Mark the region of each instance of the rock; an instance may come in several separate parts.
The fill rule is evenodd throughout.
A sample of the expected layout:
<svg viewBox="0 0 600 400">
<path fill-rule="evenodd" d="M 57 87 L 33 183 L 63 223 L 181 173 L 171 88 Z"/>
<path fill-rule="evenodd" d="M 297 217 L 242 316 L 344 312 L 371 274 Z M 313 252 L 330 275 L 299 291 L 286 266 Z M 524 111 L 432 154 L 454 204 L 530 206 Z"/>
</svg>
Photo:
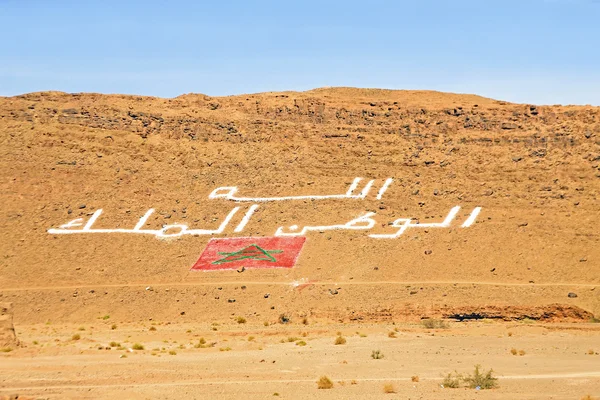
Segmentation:
<svg viewBox="0 0 600 400">
<path fill-rule="evenodd" d="M 237 301 L 234 299 L 228 299 L 228 303 L 233 303 Z"/>
<path fill-rule="evenodd" d="M 14 328 L 13 321 L 13 310 L 12 303 L 0 303 L 0 347 L 5 348 L 13 348 L 19 345 Z"/>
<path fill-rule="evenodd" d="M 518 128 L 518 126 L 516 124 L 512 123 L 506 123 L 506 122 L 501 124 L 501 129 L 506 130 L 513 130 Z"/>
<path fill-rule="evenodd" d="M 432 250 L 425 250 L 424 253 L 425 255 L 429 255 L 432 254 Z"/>
<path fill-rule="evenodd" d="M 80 209 L 85 209 L 86 207 L 86 205 L 84 204 L 82 204 L 77 207 Z"/>
<path fill-rule="evenodd" d="M 524 227 L 528 226 L 528 222 L 525 222 L 518 224 L 518 227 Z"/>
<path fill-rule="evenodd" d="M 579 296 L 576 293 L 570 292 L 568 294 L 569 299 L 570 298 L 576 298 Z"/>
<path fill-rule="evenodd" d="M 517 162 L 521 161 L 523 158 L 524 157 L 516 156 L 518 157 L 514 157 L 513 156 L 512 161 Z"/>
<path fill-rule="evenodd" d="M 265 300 L 266 299 L 270 297 L 270 293 L 266 293 L 264 296 Z"/>
<path fill-rule="evenodd" d="M 331 290 L 333 289 L 329 289 L 329 293 L 333 295 L 337 295 L 338 294 L 338 290 L 335 289 Z"/>
</svg>

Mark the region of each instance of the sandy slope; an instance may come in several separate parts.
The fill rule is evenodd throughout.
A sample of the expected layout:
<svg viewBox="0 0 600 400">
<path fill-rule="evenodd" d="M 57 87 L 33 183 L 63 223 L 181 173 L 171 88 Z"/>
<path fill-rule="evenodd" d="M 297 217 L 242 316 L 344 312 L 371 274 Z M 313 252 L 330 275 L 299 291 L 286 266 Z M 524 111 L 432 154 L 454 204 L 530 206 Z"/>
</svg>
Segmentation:
<svg viewBox="0 0 600 400">
<path fill-rule="evenodd" d="M 47 358 L 50 366 L 62 363 L 113 363 L 100 354 L 78 355 L 57 344 L 37 353 L 30 344 L 45 327 L 66 324 L 56 338 L 81 325 L 96 324 L 103 317 L 138 334 L 149 321 L 180 327 L 197 324 L 231 324 L 235 316 L 244 316 L 252 326 L 276 322 L 283 312 L 299 327 L 304 316 L 318 325 L 326 337 L 336 330 L 331 324 L 367 325 L 384 340 L 389 324 L 417 322 L 422 318 L 474 317 L 500 321 L 496 329 L 503 330 L 508 321 L 575 322 L 582 327 L 600 312 L 600 208 L 600 108 L 520 105 L 475 96 L 428 92 L 324 88 L 306 92 L 267 93 L 217 98 L 193 94 L 167 99 L 118 95 L 38 93 L 0 99 L 0 192 L 0 301 L 14 303 L 14 323 L 27 348 L 5 354 L 2 366 L 15 365 L 15 375 L 3 380 L 4 387 L 30 388 L 38 378 L 46 386 L 53 386 L 47 372 L 29 376 L 30 363 Z M 165 240 L 148 235 L 117 234 L 51 235 L 46 231 L 79 217 L 87 219 L 100 207 L 105 211 L 94 227 L 131 229 L 150 207 L 156 210 L 148 222 L 148 230 L 183 222 L 192 228 L 215 229 L 236 204 L 242 208 L 219 237 L 272 236 L 278 227 L 342 224 L 366 212 L 375 212 L 376 224 L 369 233 L 390 233 L 390 221 L 412 217 L 423 223 L 442 221 L 453 206 L 462 206 L 453 226 L 443 229 L 411 229 L 395 240 L 377 240 L 362 231 L 311 231 L 294 269 L 203 272 L 189 271 L 210 238 L 187 236 Z M 527 371 L 508 364 L 505 372 L 499 369 L 505 353 L 483 361 L 508 376 L 532 375 L 561 376 L 554 387 L 542 378 L 535 388 L 506 379 L 511 395 L 529 396 L 543 389 L 574 398 L 582 388 L 599 391 L 597 378 L 588 376 L 584 387 L 566 386 L 567 375 L 597 373 L 577 359 L 572 362 L 557 355 L 552 370 L 541 359 Z M 376 180 L 365 200 L 302 200 L 261 203 L 242 233 L 233 231 L 251 204 L 207 198 L 216 187 L 238 186 L 240 196 L 254 197 L 343 194 L 356 176 Z M 317 372 L 311 362 L 316 356 L 302 349 L 293 363 L 306 366 L 296 386 L 312 393 Z M 148 354 L 114 361 L 137 369 L 148 364 L 149 377 L 141 380 L 143 385 L 160 382 L 161 369 Z M 248 359 L 248 350 L 234 348 L 231 352 L 213 354 L 220 376 L 235 382 L 226 372 L 225 363 Z M 378 365 L 368 365 L 353 375 L 334 369 L 330 375 L 346 379 L 386 378 Z M 82 392 L 69 386 L 85 383 L 67 373 L 50 393 L 80 398 Z M 447 367 L 442 360 L 421 359 L 411 350 L 424 376 L 434 378 Z M 268 371 L 265 376 L 250 375 L 236 393 L 251 391 L 249 381 L 272 380 L 268 387 L 286 388 L 283 377 Z M 187 380 L 187 363 L 202 355 L 186 351 L 171 360 Z M 448 336 L 481 352 L 482 332 L 473 334 L 476 340 L 465 339 L 460 328 Z M 146 387 L 136 394 L 167 393 L 185 397 L 186 387 Z M 97 380 L 85 381 L 96 396 L 111 392 L 93 388 L 111 377 L 100 367 Z M 587 335 L 597 340 L 597 330 L 572 333 L 574 346 L 587 346 Z M 475 207 L 483 207 L 474 225 L 468 228 L 459 227 Z M 361 384 L 342 387 L 350 396 L 365 395 Z M 375 197 L 386 178 L 395 179 L 381 199 Z M 267 348 L 283 357 L 283 344 Z M 379 383 L 365 381 L 379 397 Z M 328 347 L 325 342 L 315 341 L 317 353 Z M 418 387 L 437 387 L 426 378 Z M 532 335 L 532 342 L 541 340 L 541 331 Z M 447 345 L 442 338 L 432 348 Z"/>
</svg>

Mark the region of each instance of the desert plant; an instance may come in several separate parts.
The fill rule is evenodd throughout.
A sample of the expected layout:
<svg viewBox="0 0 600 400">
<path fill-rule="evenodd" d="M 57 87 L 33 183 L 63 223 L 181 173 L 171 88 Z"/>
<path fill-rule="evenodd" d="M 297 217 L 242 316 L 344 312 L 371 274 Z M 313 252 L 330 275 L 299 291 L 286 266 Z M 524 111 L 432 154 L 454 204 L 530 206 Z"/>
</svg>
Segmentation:
<svg viewBox="0 0 600 400">
<path fill-rule="evenodd" d="M 307 325 L 309 324 L 308 318 L 304 317 L 302 321 L 302 324 Z"/>
<path fill-rule="evenodd" d="M 335 341 L 334 344 L 337 345 L 341 345 L 346 344 L 346 339 L 344 337 L 340 336 L 338 336 Z"/>
<path fill-rule="evenodd" d="M 517 349 L 513 348 L 510 350 L 510 351 L 512 355 L 517 355 L 518 353 Z"/>
<path fill-rule="evenodd" d="M 132 347 L 133 350 L 144 350 L 144 346 L 143 345 L 139 343 L 135 343 Z"/>
<path fill-rule="evenodd" d="M 413 376 L 412 375 L 411 380 L 413 382 L 419 382 L 419 376 L 415 376 L 417 375 Z"/>
<path fill-rule="evenodd" d="M 305 341 L 301 340 L 299 341 L 297 341 L 296 344 L 298 346 L 306 346 L 307 343 Z"/>
<path fill-rule="evenodd" d="M 152 326 L 149 328 L 149 331 L 156 331 L 156 327 Z"/>
<path fill-rule="evenodd" d="M 0 352 L 7 353 L 12 351 L 13 349 L 10 347 L 4 347 L 0 349 Z"/>
<path fill-rule="evenodd" d="M 396 338 L 397 336 L 395 331 L 391 331 L 388 333 L 388 337 L 391 338 Z"/>
<path fill-rule="evenodd" d="M 112 324 L 111 326 L 111 330 L 116 330 L 117 326 L 116 324 Z"/>
<path fill-rule="evenodd" d="M 462 375 L 455 371 L 454 373 L 448 373 L 447 375 L 443 376 L 442 386 L 446 388 L 459 388 L 461 383 L 462 377 Z"/>
<path fill-rule="evenodd" d="M 374 359 L 380 359 L 384 358 L 384 354 L 379 350 L 373 350 L 371 356 Z"/>
<path fill-rule="evenodd" d="M 448 322 L 442 321 L 444 320 L 430 319 L 425 319 L 420 323 L 427 329 L 446 329 L 449 327 L 447 323 Z"/>
<path fill-rule="evenodd" d="M 598 398 L 593 397 L 589 394 L 581 398 L 581 400 L 598 400 Z"/>
<path fill-rule="evenodd" d="M 110 347 L 119 347 L 120 345 L 121 344 L 114 341 L 111 341 L 109 344 Z"/>
<path fill-rule="evenodd" d="M 81 337 L 80 334 L 74 334 L 71 339 L 75 341 L 76 340 L 80 340 Z"/>
<path fill-rule="evenodd" d="M 524 356 L 526 354 L 525 350 L 519 350 L 519 356 Z"/>
<path fill-rule="evenodd" d="M 383 389 L 384 393 L 389 394 L 396 393 L 396 390 L 393 384 L 389 383 L 387 384 L 385 384 Z"/>
<path fill-rule="evenodd" d="M 239 324 L 243 324 L 247 322 L 245 318 L 240 316 L 239 315 L 236 319 L 236 322 Z"/>
<path fill-rule="evenodd" d="M 317 381 L 318 387 L 318 389 L 330 389 L 334 387 L 333 381 L 326 376 L 321 376 L 319 380 Z"/>
<path fill-rule="evenodd" d="M 497 378 L 493 376 L 493 370 L 491 369 L 484 373 L 480 371 L 481 367 L 480 365 L 476 365 L 474 370 L 473 375 L 469 375 L 464 378 L 465 383 L 471 388 L 490 389 L 497 387 Z"/>
</svg>

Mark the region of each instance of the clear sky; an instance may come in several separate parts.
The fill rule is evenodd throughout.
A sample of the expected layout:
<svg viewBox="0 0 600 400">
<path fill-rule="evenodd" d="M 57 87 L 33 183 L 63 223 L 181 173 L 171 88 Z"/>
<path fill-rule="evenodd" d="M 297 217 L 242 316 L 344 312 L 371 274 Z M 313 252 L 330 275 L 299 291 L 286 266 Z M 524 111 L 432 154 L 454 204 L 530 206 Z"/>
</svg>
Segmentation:
<svg viewBox="0 0 600 400">
<path fill-rule="evenodd" d="M 215 96 L 268 91 L 303 90 L 325 86 L 345 86 L 399 89 L 426 89 L 477 94 L 513 102 L 548 104 L 600 104 L 600 0 L 517 0 L 312 1 L 237 1 L 77 0 L 0 0 L 0 95 L 6 96 L 45 90 L 137 94 L 170 97 L 192 92 Z"/>
</svg>

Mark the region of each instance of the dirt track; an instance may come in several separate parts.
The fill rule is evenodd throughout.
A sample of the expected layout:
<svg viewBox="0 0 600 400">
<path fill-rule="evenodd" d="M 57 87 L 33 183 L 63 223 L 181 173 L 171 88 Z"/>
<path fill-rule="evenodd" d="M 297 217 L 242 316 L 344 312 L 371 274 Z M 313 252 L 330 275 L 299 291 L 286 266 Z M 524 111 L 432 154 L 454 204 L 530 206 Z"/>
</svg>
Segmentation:
<svg viewBox="0 0 600 400">
<path fill-rule="evenodd" d="M 0 195 L 2 199 L 0 226 L 0 301 L 13 303 L 15 329 L 30 339 L 25 348 L 1 356 L 9 363 L 34 355 L 36 330 L 47 325 L 128 324 L 133 333 L 151 321 L 176 325 L 218 323 L 228 327 L 240 315 L 251 324 L 276 323 L 282 313 L 290 316 L 295 327 L 306 317 L 329 335 L 338 323 L 376 324 L 379 335 L 386 332 L 385 324 L 414 322 L 457 314 L 506 321 L 579 322 L 583 328 L 600 310 L 600 207 L 600 108 L 520 105 L 475 96 L 440 93 L 333 88 L 302 92 L 269 93 L 216 98 L 193 94 L 167 99 L 132 96 L 47 92 L 0 99 Z M 215 229 L 235 205 L 241 209 L 218 237 L 272 236 L 279 227 L 341 225 L 369 211 L 377 222 L 370 231 L 310 231 L 295 268 L 234 271 L 189 271 L 211 237 L 190 235 L 166 239 L 123 233 L 51 235 L 47 231 L 77 218 L 89 219 L 97 209 L 104 209 L 95 229 L 132 229 L 149 208 L 156 209 L 146 224 L 150 230 L 173 224 L 186 224 L 192 229 Z M 343 194 L 357 176 L 376 183 L 365 198 L 261 202 L 242 232 L 233 232 L 252 203 L 208 198 L 217 187 L 236 186 L 241 197 L 275 197 Z M 393 234 L 390 223 L 399 218 L 416 218 L 420 223 L 441 222 L 454 206 L 461 206 L 454 225 L 441 229 L 412 228 L 396 239 L 374 239 L 367 234 Z M 595 373 L 593 368 L 559 372 L 532 367 L 531 375 Z M 466 229 L 459 227 L 476 206 L 482 209 L 474 224 Z M 71 391 L 70 378 L 60 382 L 66 396 L 79 397 L 82 393 Z M 386 178 L 394 178 L 380 200 L 375 197 Z M 4 387 L 29 387 L 31 382 L 11 380 Z M 56 345 L 52 362 L 60 363 L 63 346 Z M 364 370 L 355 379 L 376 379 Z M 521 384 L 510 393 L 528 395 Z M 509 367 L 506 376 L 524 375 Z M 431 378 L 444 368 L 438 362 Z M 564 399 L 580 393 L 566 390 Z M 596 377 L 588 388 L 598 390 Z"/>
</svg>

